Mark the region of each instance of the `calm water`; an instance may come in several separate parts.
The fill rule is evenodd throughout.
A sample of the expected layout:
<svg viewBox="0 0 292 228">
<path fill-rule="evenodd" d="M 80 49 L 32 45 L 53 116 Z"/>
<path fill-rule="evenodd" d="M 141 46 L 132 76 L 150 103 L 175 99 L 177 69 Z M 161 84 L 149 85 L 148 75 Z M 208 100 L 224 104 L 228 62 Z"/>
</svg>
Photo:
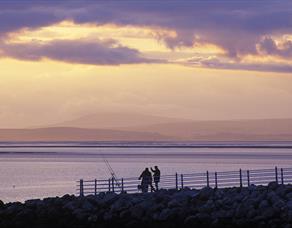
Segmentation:
<svg viewBox="0 0 292 228">
<path fill-rule="evenodd" d="M 292 167 L 292 142 L 284 142 L 280 143 L 272 142 L 248 142 L 234 143 L 226 142 L 218 143 L 214 142 L 202 143 L 140 143 L 66 143 L 33 143 L 29 144 L 17 143 L 0 143 L 0 199 L 6 202 L 13 201 L 22 201 L 33 198 L 41 198 L 51 196 L 60 196 L 67 193 L 76 194 L 76 181 L 80 179 L 109 178 L 110 174 L 103 160 L 107 159 L 118 177 L 130 177 L 139 176 L 142 170 L 146 167 L 150 167 L 155 165 L 159 166 L 163 174 L 186 173 L 212 171 L 247 169 L 272 168 L 275 166 L 282 167 Z"/>
</svg>

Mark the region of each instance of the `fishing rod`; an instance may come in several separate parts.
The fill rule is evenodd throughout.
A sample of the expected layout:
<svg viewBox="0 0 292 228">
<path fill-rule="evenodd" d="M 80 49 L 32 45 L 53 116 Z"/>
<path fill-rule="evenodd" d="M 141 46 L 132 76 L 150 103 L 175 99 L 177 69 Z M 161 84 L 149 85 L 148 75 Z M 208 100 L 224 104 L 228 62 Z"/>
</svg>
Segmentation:
<svg viewBox="0 0 292 228">
<path fill-rule="evenodd" d="M 106 165 L 108 170 L 114 181 L 116 185 L 116 186 L 120 187 L 121 186 L 118 180 L 118 178 L 115 173 L 113 169 L 108 161 L 102 153 L 103 157 L 103 159 Z"/>
</svg>

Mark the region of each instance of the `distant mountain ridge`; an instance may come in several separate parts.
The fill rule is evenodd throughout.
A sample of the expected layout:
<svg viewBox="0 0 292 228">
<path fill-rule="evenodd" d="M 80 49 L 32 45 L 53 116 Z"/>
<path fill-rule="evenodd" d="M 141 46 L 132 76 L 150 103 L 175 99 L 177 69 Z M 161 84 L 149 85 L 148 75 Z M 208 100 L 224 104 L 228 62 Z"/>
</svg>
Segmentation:
<svg viewBox="0 0 292 228">
<path fill-rule="evenodd" d="M 144 132 L 154 132 L 158 133 L 162 135 L 167 135 L 171 137 L 179 137 L 185 140 L 207 140 L 205 139 L 214 140 L 292 140 L 292 119 L 264 119 L 260 120 L 234 120 L 226 121 L 222 120 L 218 121 L 196 121 L 176 123 L 160 124 L 156 124 L 145 126 L 139 126 L 133 127 L 123 128 L 123 130 L 139 131 Z"/>
<path fill-rule="evenodd" d="M 144 140 L 151 141 L 162 140 L 166 140 L 170 137 L 164 137 L 157 133 L 147 133 L 137 132 L 123 131 L 103 129 L 84 129 L 80 128 L 60 127 L 56 127 L 54 128 L 48 128 L 26 129 L 0 129 L 0 141 L 137 141 Z"/>
<path fill-rule="evenodd" d="M 284 141 L 282 140 L 292 141 L 292 119 L 282 119 L 226 120 L 195 121 L 184 119 L 163 117 L 132 113 L 110 113 L 106 114 L 102 114 L 85 116 L 77 119 L 52 125 L 49 127 L 42 127 L 26 129 L 0 129 L 0 141 L 95 141 L 187 141 L 246 141 L 269 140 Z"/>
<path fill-rule="evenodd" d="M 88 128 L 101 129 L 99 128 L 106 129 L 114 129 L 128 127 L 145 125 L 158 124 L 167 123 L 186 122 L 193 121 L 188 119 L 178 118 L 165 117 L 153 115 L 149 115 L 138 113 L 111 113 L 103 112 L 101 113 L 93 114 L 84 116 L 71 120 L 49 125 L 49 127 L 69 127 Z"/>
</svg>

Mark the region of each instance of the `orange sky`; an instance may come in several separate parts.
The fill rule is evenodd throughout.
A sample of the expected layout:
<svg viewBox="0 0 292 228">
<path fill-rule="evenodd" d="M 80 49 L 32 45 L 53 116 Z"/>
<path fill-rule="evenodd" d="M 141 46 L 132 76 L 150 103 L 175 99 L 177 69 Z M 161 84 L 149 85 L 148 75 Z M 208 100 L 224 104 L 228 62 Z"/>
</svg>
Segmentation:
<svg viewBox="0 0 292 228">
<path fill-rule="evenodd" d="M 99 112 L 132 112 L 173 117 L 190 118 L 196 120 L 272 118 L 292 118 L 292 74 L 287 70 L 274 70 L 274 66 L 292 66 L 291 57 L 284 57 L 284 50 L 292 39 L 291 33 L 285 33 L 261 37 L 256 45 L 257 53 L 239 53 L 237 58 L 229 57 L 228 50 L 218 43 L 206 39 L 198 34 L 193 38 L 197 41 L 191 45 L 178 45 L 172 48 L 165 40 L 179 39 L 180 34 L 174 28 L 152 25 L 143 26 L 137 25 L 121 25 L 113 23 L 98 24 L 94 23 L 80 23 L 69 20 L 63 20 L 35 28 L 24 27 L 7 32 L 0 43 L 0 128 L 11 128 L 44 125 Z M 92 56 L 90 51 L 77 45 L 91 44 L 95 42 L 99 43 L 95 50 L 103 54 L 105 58 Z M 71 52 L 77 56 L 68 56 L 72 53 L 56 54 L 56 48 L 75 43 Z M 271 42 L 276 45 L 277 55 L 267 53 L 267 49 L 263 49 L 265 42 Z M 126 53 L 117 63 L 115 58 L 122 52 Z M 106 52 L 105 46 L 110 48 L 111 54 Z M 263 71 L 262 65 L 267 66 Z"/>
</svg>

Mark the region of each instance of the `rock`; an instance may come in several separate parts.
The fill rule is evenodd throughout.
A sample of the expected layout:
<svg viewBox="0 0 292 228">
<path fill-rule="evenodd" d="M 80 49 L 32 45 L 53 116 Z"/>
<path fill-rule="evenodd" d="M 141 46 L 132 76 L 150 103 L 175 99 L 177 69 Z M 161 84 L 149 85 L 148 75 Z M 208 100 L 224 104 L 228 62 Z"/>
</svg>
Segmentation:
<svg viewBox="0 0 292 228">
<path fill-rule="evenodd" d="M 288 192 L 285 196 L 287 199 L 291 199 L 292 201 L 292 192 Z"/>
<path fill-rule="evenodd" d="M 172 200 L 169 202 L 168 201 L 167 207 L 169 208 L 180 207 L 182 204 L 182 202 L 178 200 L 174 199 Z"/>
<path fill-rule="evenodd" d="M 212 196 L 214 191 L 213 189 L 209 187 L 206 187 L 204 188 L 199 192 L 197 196 L 200 200 L 205 201 L 206 201 Z"/>
<path fill-rule="evenodd" d="M 243 204 L 239 204 L 240 205 L 236 208 L 235 212 L 235 215 L 237 218 L 241 218 L 247 215 L 248 211 L 249 211 L 249 207 L 245 207 L 247 206 Z"/>
<path fill-rule="evenodd" d="M 257 216 L 257 211 L 254 209 L 250 209 L 252 210 L 249 210 L 246 216 L 248 219 L 251 219 Z"/>
<path fill-rule="evenodd" d="M 81 205 L 82 210 L 88 212 L 94 209 L 94 206 L 87 200 L 85 200 Z"/>
<path fill-rule="evenodd" d="M 161 221 L 165 221 L 169 219 L 171 215 L 171 210 L 168 208 L 164 209 L 163 209 L 159 215 L 158 220 Z"/>
<path fill-rule="evenodd" d="M 138 206 L 135 206 L 131 208 L 130 211 L 132 217 L 137 219 L 141 219 L 144 213 L 144 211 L 142 207 Z"/>
<path fill-rule="evenodd" d="M 67 203 L 63 206 L 63 209 L 71 211 L 74 211 L 76 207 L 76 203 L 73 201 L 71 201 Z"/>
<path fill-rule="evenodd" d="M 215 206 L 212 200 L 209 200 L 197 210 L 199 210 L 199 212 L 206 213 L 211 213 L 214 209 L 215 211 Z"/>
<path fill-rule="evenodd" d="M 268 186 L 256 186 L 245 188 L 235 188 L 217 189 L 205 188 L 200 191 L 196 190 L 187 190 L 173 191 L 162 190 L 155 193 L 141 194 L 120 194 L 106 193 L 95 196 L 77 197 L 70 195 L 66 195 L 62 197 L 49 198 L 42 200 L 28 200 L 23 204 L 18 202 L 5 204 L 0 200 L 0 227 L 42 227 L 42 224 L 48 224 L 48 227 L 97 227 L 135 227 L 139 226 L 144 228 L 151 227 L 200 227 L 284 227 L 288 224 L 292 224 L 292 187 L 284 185 L 277 185 L 271 184 Z"/>
<path fill-rule="evenodd" d="M 260 202 L 259 205 L 259 209 L 261 210 L 269 207 L 270 206 L 267 200 L 264 200 Z"/>
<path fill-rule="evenodd" d="M 117 198 L 118 197 L 116 193 L 109 192 L 111 193 L 106 193 L 102 199 L 99 201 L 101 202 L 108 205 L 113 203 Z"/>
<path fill-rule="evenodd" d="M 219 210 L 212 213 L 212 218 L 223 219 L 229 219 L 233 217 L 233 212 L 231 211 Z"/>
<path fill-rule="evenodd" d="M 289 200 L 286 204 L 289 210 L 292 210 L 292 200 Z"/>
<path fill-rule="evenodd" d="M 184 221 L 185 226 L 190 227 L 192 227 L 196 225 L 197 221 L 197 220 L 196 216 L 192 216 L 194 215 L 187 217 Z"/>
<path fill-rule="evenodd" d="M 277 201 L 272 204 L 274 205 L 272 205 L 274 209 L 285 210 L 286 206 L 287 207 L 284 201 L 280 199 L 280 200 Z"/>
<path fill-rule="evenodd" d="M 271 203 L 272 204 L 276 203 L 278 201 L 282 199 L 273 191 L 272 191 L 268 193 L 267 194 L 267 198 Z"/>
<path fill-rule="evenodd" d="M 270 182 L 268 185 L 268 189 L 271 190 L 276 190 L 278 188 L 279 184 L 276 182 Z"/>
<path fill-rule="evenodd" d="M 200 223 L 207 224 L 213 221 L 211 221 L 211 216 L 209 214 L 205 213 L 198 213 L 196 216 L 196 218 Z"/>
<path fill-rule="evenodd" d="M 128 210 L 124 210 L 120 212 L 119 217 L 122 219 L 129 218 L 131 216 L 131 212 Z"/>
<path fill-rule="evenodd" d="M 262 213 L 262 215 L 265 219 L 269 219 L 275 216 L 276 214 L 275 210 L 271 207 L 269 207 L 264 209 L 263 208 L 261 215 Z"/>
</svg>

